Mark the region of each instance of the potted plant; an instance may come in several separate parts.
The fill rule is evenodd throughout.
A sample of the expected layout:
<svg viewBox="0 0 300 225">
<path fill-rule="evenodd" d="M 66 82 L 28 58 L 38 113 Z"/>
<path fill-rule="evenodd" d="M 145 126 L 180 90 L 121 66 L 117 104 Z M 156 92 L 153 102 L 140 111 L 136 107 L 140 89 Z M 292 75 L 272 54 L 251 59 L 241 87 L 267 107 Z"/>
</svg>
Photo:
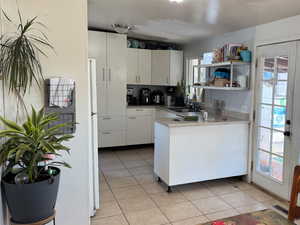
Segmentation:
<svg viewBox="0 0 300 225">
<path fill-rule="evenodd" d="M 53 215 L 59 185 L 60 171 L 56 166 L 61 166 L 70 167 L 66 162 L 60 161 L 55 161 L 54 158 L 60 156 L 60 151 L 65 151 L 69 152 L 69 148 L 63 145 L 62 143 L 71 139 L 73 135 L 60 135 L 60 129 L 67 124 L 62 124 L 49 126 L 59 118 L 54 114 L 45 114 L 44 109 L 37 112 L 32 107 L 32 113 L 21 126 L 14 122 L 0 117 L 0 120 L 6 128 L 0 132 L 0 142 L 5 141 L 0 147 L 0 166 L 3 166 L 2 179 L 2 189 L 13 221 L 19 223 L 33 223 Z"/>
</svg>

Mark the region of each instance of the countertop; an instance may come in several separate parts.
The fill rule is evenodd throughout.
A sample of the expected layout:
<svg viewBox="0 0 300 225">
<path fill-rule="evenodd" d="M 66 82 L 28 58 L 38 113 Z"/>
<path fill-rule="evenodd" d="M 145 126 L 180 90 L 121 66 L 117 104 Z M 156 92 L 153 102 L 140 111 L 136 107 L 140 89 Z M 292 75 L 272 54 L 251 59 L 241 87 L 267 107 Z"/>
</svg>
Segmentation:
<svg viewBox="0 0 300 225">
<path fill-rule="evenodd" d="M 169 127 L 177 127 L 198 126 L 205 126 L 220 125 L 241 124 L 249 124 L 250 122 L 246 114 L 235 112 L 227 112 L 226 120 L 218 119 L 216 119 L 212 113 L 209 113 L 209 116 L 207 121 L 203 121 L 201 112 L 177 112 L 170 109 L 166 106 L 160 105 L 137 105 L 135 106 L 129 106 L 126 108 L 130 109 L 139 108 L 139 109 L 143 108 L 148 109 L 159 109 L 167 111 L 175 114 L 179 116 L 178 117 L 179 121 L 175 121 L 174 118 L 162 118 L 156 119 L 155 123 L 156 122 Z M 199 116 L 199 120 L 197 121 L 184 121 L 181 117 L 188 116 L 196 116 L 194 115 Z M 233 116 L 228 116 L 228 115 L 232 115 Z"/>
<path fill-rule="evenodd" d="M 202 121 L 204 120 L 200 119 L 197 121 L 183 121 L 185 120 L 175 121 L 174 119 L 170 118 L 163 118 L 156 120 L 156 122 L 168 127 L 179 127 L 198 126 L 205 126 L 222 125 L 241 124 L 249 124 L 250 122 L 251 121 L 235 118 L 231 117 L 227 117 L 227 119 L 225 120 L 217 120 L 213 118 L 210 118 L 206 121 Z"/>
</svg>

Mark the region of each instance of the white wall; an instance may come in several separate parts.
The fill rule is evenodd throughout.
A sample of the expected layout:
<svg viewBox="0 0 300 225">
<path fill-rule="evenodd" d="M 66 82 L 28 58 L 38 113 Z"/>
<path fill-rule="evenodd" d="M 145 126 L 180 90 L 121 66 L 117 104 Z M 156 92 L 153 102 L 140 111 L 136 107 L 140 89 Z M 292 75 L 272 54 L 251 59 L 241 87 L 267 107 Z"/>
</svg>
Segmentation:
<svg viewBox="0 0 300 225">
<path fill-rule="evenodd" d="M 71 156 L 64 155 L 64 159 L 72 165 L 72 169 L 62 169 L 60 188 L 56 207 L 57 211 L 57 224 L 70 225 L 89 225 L 88 198 L 88 135 L 89 131 L 88 126 L 88 88 L 87 65 L 87 0 L 19 0 L 18 4 L 25 18 L 36 16 L 48 27 L 48 36 L 56 51 L 49 54 L 50 57 L 42 59 L 45 78 L 58 75 L 73 78 L 76 82 L 76 115 L 78 123 L 75 138 L 68 144 L 71 148 Z M 43 105 L 43 92 L 34 88 L 26 98 L 27 104 L 32 104 L 37 107 Z M 17 19 L 16 1 L 7 0 L 3 0 L 5 10 L 12 18 Z M 16 103 L 10 99 L 6 104 L 6 115 L 13 115 L 16 110 Z M 6 25 L 4 30 L 9 30 Z"/>
<path fill-rule="evenodd" d="M 253 51 L 254 45 L 255 31 L 255 27 L 241 30 L 234 32 L 232 32 L 202 40 L 196 41 L 193 42 L 184 46 L 184 54 L 185 58 L 198 58 L 202 57 L 203 53 L 212 51 L 214 49 L 223 47 L 227 43 L 242 43 L 249 47 L 251 51 Z M 227 109 L 233 111 L 249 113 L 251 109 L 251 90 L 242 92 L 230 91 L 209 90 L 205 93 L 208 98 L 205 99 L 209 102 L 212 102 L 214 99 L 225 100 Z"/>
</svg>

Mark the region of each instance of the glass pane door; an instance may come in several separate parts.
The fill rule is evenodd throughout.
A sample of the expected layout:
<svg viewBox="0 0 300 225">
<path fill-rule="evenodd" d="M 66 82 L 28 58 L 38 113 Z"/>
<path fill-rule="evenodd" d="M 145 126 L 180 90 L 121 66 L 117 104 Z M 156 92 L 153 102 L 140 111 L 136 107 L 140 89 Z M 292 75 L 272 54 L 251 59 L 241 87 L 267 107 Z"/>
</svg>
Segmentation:
<svg viewBox="0 0 300 225">
<path fill-rule="evenodd" d="M 292 117 L 293 93 L 294 78 L 296 61 L 296 41 L 288 43 L 264 46 L 257 49 L 258 64 L 255 89 L 256 101 L 255 139 L 254 148 L 254 164 L 252 176 L 252 181 L 258 185 L 283 198 L 288 199 L 290 191 L 290 185 L 294 162 L 292 158 L 291 137 L 289 134 Z"/>
<path fill-rule="evenodd" d="M 279 57 L 265 58 L 263 60 L 263 71 L 260 83 L 261 89 L 260 91 L 261 95 L 259 107 L 258 132 L 258 158 L 257 171 L 279 182 L 283 182 L 284 155 L 284 141 L 285 137 L 284 134 L 286 123 L 286 116 L 288 75 L 288 56 L 277 56 Z"/>
</svg>

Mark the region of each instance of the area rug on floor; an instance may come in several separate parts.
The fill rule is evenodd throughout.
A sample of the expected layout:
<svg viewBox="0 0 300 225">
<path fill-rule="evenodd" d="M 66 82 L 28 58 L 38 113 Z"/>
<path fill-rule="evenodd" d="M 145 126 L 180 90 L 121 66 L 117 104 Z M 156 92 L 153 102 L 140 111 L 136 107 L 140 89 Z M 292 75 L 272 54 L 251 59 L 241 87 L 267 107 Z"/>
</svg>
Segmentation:
<svg viewBox="0 0 300 225">
<path fill-rule="evenodd" d="M 296 225 L 285 218 L 279 214 L 272 210 L 268 209 L 267 210 L 259 211 L 251 213 L 245 214 L 240 215 L 224 219 L 219 220 L 214 222 L 210 222 L 202 225 Z"/>
</svg>

